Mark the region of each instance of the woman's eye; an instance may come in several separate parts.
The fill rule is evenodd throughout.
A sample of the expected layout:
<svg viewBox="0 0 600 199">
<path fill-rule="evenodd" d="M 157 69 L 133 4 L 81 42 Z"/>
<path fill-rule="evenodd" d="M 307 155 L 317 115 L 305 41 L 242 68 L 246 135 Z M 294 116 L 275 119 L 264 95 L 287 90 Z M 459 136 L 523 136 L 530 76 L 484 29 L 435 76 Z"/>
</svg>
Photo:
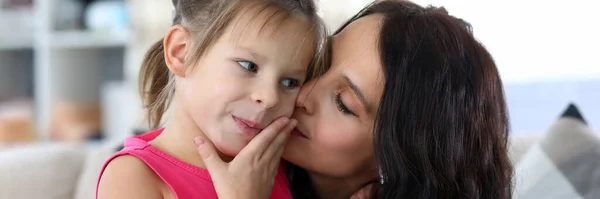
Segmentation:
<svg viewBox="0 0 600 199">
<path fill-rule="evenodd" d="M 281 81 L 281 84 L 285 87 L 289 89 L 293 89 L 299 86 L 298 83 L 299 81 L 295 79 L 285 79 Z"/>
<path fill-rule="evenodd" d="M 237 61 L 238 64 L 244 69 L 251 72 L 256 72 L 258 70 L 258 66 L 254 63 L 249 61 Z"/>
<path fill-rule="evenodd" d="M 339 93 L 337 93 L 335 97 L 335 102 L 339 111 L 346 115 L 352 115 L 356 116 L 357 115 L 350 110 L 347 107 L 343 102 L 341 99 L 341 94 Z"/>
</svg>

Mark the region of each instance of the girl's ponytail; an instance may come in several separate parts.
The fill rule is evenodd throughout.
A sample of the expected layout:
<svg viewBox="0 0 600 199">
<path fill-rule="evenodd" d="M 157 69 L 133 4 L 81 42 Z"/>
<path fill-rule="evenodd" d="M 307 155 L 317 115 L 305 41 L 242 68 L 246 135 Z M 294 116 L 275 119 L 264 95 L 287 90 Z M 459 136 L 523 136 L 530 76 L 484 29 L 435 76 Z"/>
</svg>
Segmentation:
<svg viewBox="0 0 600 199">
<path fill-rule="evenodd" d="M 159 127 L 163 115 L 169 106 L 172 94 L 174 91 L 172 74 L 170 72 L 165 62 L 164 53 L 163 40 L 161 39 L 152 46 L 145 56 L 142 64 L 139 76 L 139 87 L 140 95 L 142 99 L 143 105 L 146 110 L 147 117 L 151 130 Z"/>
</svg>

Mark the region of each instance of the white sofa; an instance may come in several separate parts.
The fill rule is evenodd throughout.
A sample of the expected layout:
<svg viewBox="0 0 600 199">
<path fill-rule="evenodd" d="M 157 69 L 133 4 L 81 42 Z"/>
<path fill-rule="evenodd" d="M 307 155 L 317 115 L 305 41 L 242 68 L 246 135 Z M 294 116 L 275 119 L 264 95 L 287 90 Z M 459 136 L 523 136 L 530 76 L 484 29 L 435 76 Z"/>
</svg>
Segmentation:
<svg viewBox="0 0 600 199">
<path fill-rule="evenodd" d="M 0 148 L 0 199 L 8 198 L 15 199 L 37 199 L 41 198 L 50 199 L 91 199 L 95 198 L 95 188 L 98 174 L 104 161 L 121 146 L 121 142 L 109 142 L 91 149 L 79 146 L 55 144 L 47 144 L 9 149 L 5 149 Z M 510 154 L 512 159 L 517 162 L 532 144 L 541 139 L 542 135 L 516 135 L 511 138 Z"/>
<path fill-rule="evenodd" d="M 62 144 L 41 144 L 32 146 L 4 148 L 0 148 L 0 199 L 38 199 L 42 198 L 47 199 L 70 199 L 74 198 L 83 199 L 91 199 L 95 198 L 95 188 L 97 177 L 103 163 L 121 144 L 121 142 L 111 142 L 95 147 L 70 145 Z"/>
</svg>

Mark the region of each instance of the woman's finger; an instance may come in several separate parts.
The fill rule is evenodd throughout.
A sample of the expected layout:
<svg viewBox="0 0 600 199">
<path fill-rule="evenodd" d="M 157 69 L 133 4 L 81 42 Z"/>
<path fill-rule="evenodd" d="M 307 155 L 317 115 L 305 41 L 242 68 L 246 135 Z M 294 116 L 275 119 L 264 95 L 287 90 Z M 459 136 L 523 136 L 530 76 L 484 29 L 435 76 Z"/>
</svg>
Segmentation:
<svg viewBox="0 0 600 199">
<path fill-rule="evenodd" d="M 276 153 L 279 151 L 283 151 L 284 146 L 287 141 L 287 140 L 291 134 L 291 131 L 296 127 L 297 123 L 296 119 L 291 119 L 284 129 L 282 129 L 272 142 L 267 147 L 260 159 L 264 159 L 268 160 L 270 159 L 274 159 L 277 161 L 279 161 L 281 155 Z"/>
<path fill-rule="evenodd" d="M 264 129 L 249 142 L 240 152 L 236 157 L 250 157 L 256 161 L 261 157 L 267 148 L 278 134 L 284 129 L 289 122 L 289 118 L 278 118 L 268 126 Z"/>
<path fill-rule="evenodd" d="M 222 161 L 213 145 L 205 139 L 201 137 L 196 137 L 194 140 L 198 152 L 202 158 L 205 165 L 211 176 L 215 176 L 220 174 L 219 173 L 225 169 L 226 169 L 226 163 Z"/>
</svg>

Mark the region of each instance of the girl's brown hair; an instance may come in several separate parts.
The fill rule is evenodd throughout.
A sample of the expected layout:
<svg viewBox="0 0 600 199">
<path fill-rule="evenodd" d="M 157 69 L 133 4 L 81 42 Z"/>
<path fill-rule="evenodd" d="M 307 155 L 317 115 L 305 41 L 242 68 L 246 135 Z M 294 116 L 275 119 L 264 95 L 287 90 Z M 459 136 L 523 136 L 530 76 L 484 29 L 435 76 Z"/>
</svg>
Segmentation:
<svg viewBox="0 0 600 199">
<path fill-rule="evenodd" d="M 223 31 L 242 10 L 250 5 L 258 5 L 261 12 L 269 7 L 277 7 L 280 12 L 276 13 L 287 15 L 282 20 L 291 16 L 298 16 L 313 24 L 313 28 L 310 32 L 317 35 L 315 43 L 316 48 L 308 74 L 318 74 L 326 59 L 324 48 L 326 36 L 326 28 L 317 14 L 317 9 L 313 0 L 172 0 L 175 8 L 173 19 L 173 25 L 181 25 L 189 31 L 195 39 L 194 44 L 190 52 L 194 52 L 190 59 L 185 61 L 188 67 L 199 60 L 204 53 L 208 50 L 219 37 Z M 165 64 L 163 38 L 154 44 L 145 56 L 140 72 L 139 88 L 143 103 L 146 110 L 149 124 L 151 128 L 157 128 L 160 124 L 162 118 L 169 105 L 175 89 L 174 75 L 170 72 Z"/>
</svg>

